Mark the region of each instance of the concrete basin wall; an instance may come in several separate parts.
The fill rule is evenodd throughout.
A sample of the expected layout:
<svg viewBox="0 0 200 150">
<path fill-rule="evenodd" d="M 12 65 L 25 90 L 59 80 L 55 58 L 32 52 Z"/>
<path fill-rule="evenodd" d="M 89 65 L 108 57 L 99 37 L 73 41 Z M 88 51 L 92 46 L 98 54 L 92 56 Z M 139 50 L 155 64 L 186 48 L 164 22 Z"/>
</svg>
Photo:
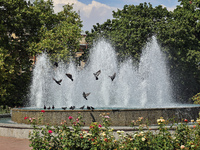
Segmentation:
<svg viewBox="0 0 200 150">
<path fill-rule="evenodd" d="M 45 110 L 45 113 L 43 113 L 43 118 L 41 124 L 43 125 L 47 124 L 54 125 L 58 125 L 60 124 L 62 120 L 67 120 L 65 121 L 69 122 L 68 117 L 72 116 L 75 120 L 78 115 L 79 112 L 83 117 L 86 126 L 89 126 L 93 121 L 96 122 L 102 123 L 102 118 L 101 120 L 100 114 L 104 114 L 102 113 L 108 114 L 111 120 L 111 126 L 130 126 L 132 120 L 137 120 L 139 116 L 140 117 L 143 117 L 145 121 L 147 121 L 150 125 L 155 124 L 157 124 L 157 118 L 158 120 L 161 116 L 162 117 L 166 120 L 172 119 L 174 123 L 174 121 L 179 122 L 184 120 L 182 119 L 188 119 L 189 122 L 192 119 L 196 120 L 199 116 L 200 108 L 198 105 L 198 107 L 194 107 L 174 108 L 160 108 L 138 109 L 118 109 L 96 110 Z M 11 116 L 11 120 L 18 123 L 23 123 L 27 124 L 30 123 L 26 120 L 24 120 L 24 117 L 39 118 L 41 114 L 41 110 L 33 110 L 26 108 L 21 109 L 14 108 L 12 111 Z"/>
</svg>

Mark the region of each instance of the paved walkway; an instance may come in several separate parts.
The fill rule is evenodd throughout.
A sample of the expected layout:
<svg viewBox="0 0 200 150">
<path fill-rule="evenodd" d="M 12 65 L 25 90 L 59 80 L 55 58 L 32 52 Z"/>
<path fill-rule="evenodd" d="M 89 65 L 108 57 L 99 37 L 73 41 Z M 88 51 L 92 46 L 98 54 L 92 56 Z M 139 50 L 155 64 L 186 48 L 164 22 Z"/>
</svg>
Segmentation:
<svg viewBox="0 0 200 150">
<path fill-rule="evenodd" d="M 27 139 L 22 139 L 11 137 L 6 137 L 0 136 L 0 150 L 30 150 L 33 148 L 29 147 L 29 145 L 31 142 Z"/>
</svg>

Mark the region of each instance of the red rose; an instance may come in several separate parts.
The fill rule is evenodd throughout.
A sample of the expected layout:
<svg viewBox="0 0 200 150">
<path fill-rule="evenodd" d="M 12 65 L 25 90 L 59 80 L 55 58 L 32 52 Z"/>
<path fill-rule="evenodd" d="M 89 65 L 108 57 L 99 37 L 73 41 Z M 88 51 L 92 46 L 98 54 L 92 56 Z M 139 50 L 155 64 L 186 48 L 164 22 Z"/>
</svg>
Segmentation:
<svg viewBox="0 0 200 150">
<path fill-rule="evenodd" d="M 71 116 L 68 117 L 69 121 L 70 120 L 74 118 Z"/>
<path fill-rule="evenodd" d="M 101 128 L 102 126 L 103 125 L 99 124 L 98 127 Z"/>
<path fill-rule="evenodd" d="M 52 130 L 50 130 L 47 132 L 51 134 L 52 132 Z"/>
</svg>

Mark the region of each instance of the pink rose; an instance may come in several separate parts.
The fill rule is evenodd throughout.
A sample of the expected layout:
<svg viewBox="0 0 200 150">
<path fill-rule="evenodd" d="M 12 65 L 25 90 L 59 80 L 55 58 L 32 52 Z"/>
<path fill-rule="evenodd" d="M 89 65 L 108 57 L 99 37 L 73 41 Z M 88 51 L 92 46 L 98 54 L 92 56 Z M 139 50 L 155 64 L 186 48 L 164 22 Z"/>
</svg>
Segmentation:
<svg viewBox="0 0 200 150">
<path fill-rule="evenodd" d="M 68 117 L 69 121 L 70 120 L 74 118 L 71 116 Z"/>
<path fill-rule="evenodd" d="M 102 126 L 103 125 L 99 124 L 98 127 L 101 128 Z"/>
<path fill-rule="evenodd" d="M 50 130 L 47 132 L 51 134 L 52 132 L 52 130 Z"/>
</svg>

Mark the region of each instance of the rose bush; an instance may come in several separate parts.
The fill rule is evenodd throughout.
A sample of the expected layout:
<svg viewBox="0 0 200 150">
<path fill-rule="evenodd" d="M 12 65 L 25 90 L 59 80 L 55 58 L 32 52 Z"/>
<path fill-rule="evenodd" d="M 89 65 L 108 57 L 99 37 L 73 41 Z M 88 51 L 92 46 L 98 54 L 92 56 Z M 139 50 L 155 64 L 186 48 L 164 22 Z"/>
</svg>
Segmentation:
<svg viewBox="0 0 200 150">
<path fill-rule="evenodd" d="M 190 150 L 200 149 L 200 122 L 198 117 L 196 121 L 191 120 L 192 125 L 188 126 L 189 122 L 188 119 L 183 118 L 183 122 L 176 124 L 171 125 L 171 127 L 167 127 L 167 120 L 161 117 L 162 118 L 157 119 L 158 126 L 158 130 L 154 131 L 145 123 L 143 117 L 139 117 L 136 121 L 134 120 L 130 122 L 133 129 L 132 133 L 127 133 L 121 130 L 116 131 L 117 135 L 114 136 L 114 129 L 110 127 L 111 121 L 109 114 L 104 113 L 99 116 L 102 118 L 103 123 L 101 124 L 97 122 L 92 122 L 88 130 L 83 130 L 84 122 L 82 117 L 79 112 L 76 116 L 68 116 L 68 120 L 62 120 L 59 126 L 54 126 L 48 125 L 42 126 L 36 125 L 36 119 L 38 124 L 42 118 L 44 111 L 41 111 L 41 116 L 38 118 L 30 118 L 25 115 L 24 119 L 31 122 L 34 128 L 33 132 L 30 132 L 29 137 L 31 142 L 30 146 L 35 150 L 47 149 L 66 150 L 104 150 L 109 149 L 116 150 L 123 149 L 127 150 L 131 149 L 136 150 L 159 150 L 161 149 L 166 150 L 181 149 Z M 173 132 L 169 131 L 173 128 Z"/>
</svg>

